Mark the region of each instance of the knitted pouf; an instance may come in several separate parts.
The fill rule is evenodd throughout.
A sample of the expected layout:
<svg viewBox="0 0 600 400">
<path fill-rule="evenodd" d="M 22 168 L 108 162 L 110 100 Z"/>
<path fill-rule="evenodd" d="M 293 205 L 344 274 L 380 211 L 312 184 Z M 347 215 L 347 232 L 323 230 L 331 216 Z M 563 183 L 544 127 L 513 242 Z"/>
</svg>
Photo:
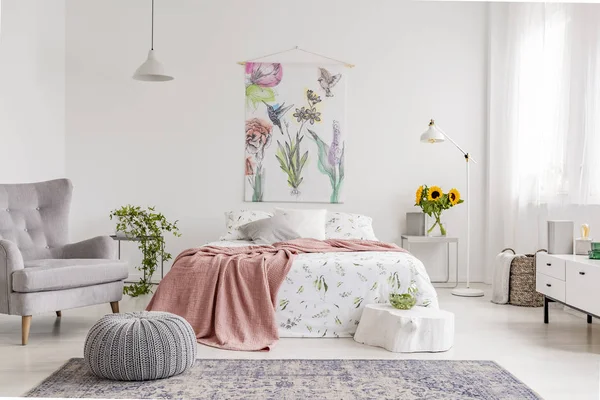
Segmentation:
<svg viewBox="0 0 600 400">
<path fill-rule="evenodd" d="M 87 336 L 84 351 L 85 362 L 96 376 L 113 380 L 134 381 L 150 380 L 170 377 L 184 372 L 194 364 L 196 356 L 197 346 L 195 333 L 190 324 L 183 318 L 173 314 L 164 312 L 134 312 L 121 314 L 109 314 L 102 318 L 92 327 Z"/>
</svg>

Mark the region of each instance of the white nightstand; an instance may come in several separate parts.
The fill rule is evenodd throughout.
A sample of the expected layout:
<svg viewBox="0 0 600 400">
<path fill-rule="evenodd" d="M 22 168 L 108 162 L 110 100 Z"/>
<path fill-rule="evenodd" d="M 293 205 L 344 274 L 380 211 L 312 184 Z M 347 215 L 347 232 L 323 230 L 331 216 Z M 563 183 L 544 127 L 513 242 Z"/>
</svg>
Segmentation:
<svg viewBox="0 0 600 400">
<path fill-rule="evenodd" d="M 416 236 L 407 235 L 402 234 L 401 237 L 401 247 L 405 249 L 410 252 L 410 245 L 415 243 L 424 244 L 436 244 L 445 243 L 447 246 L 447 266 L 446 281 L 430 281 L 433 283 L 448 283 L 450 279 L 450 246 L 453 242 L 456 247 L 456 283 L 454 287 L 458 287 L 458 238 L 446 236 L 442 237 Z"/>
</svg>

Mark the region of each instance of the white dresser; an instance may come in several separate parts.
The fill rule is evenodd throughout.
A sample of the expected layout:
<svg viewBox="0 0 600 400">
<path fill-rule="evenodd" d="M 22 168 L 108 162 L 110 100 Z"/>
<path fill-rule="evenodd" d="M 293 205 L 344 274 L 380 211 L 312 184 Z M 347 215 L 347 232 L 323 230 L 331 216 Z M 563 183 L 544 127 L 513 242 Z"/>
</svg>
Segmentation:
<svg viewBox="0 0 600 400">
<path fill-rule="evenodd" d="M 568 306 L 588 314 L 587 320 L 590 324 L 593 316 L 600 318 L 600 260 L 590 260 L 588 256 L 572 255 L 563 255 L 536 253 L 536 290 L 544 295 L 545 299 L 544 306 L 544 322 L 548 324 L 548 303 L 554 301 L 562 303 Z"/>
</svg>

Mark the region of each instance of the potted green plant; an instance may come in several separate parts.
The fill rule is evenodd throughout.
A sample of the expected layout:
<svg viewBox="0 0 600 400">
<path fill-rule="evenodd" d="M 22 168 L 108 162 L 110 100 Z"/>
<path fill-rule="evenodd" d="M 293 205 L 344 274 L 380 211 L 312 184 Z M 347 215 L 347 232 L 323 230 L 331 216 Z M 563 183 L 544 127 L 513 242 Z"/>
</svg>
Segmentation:
<svg viewBox="0 0 600 400">
<path fill-rule="evenodd" d="M 164 232 L 171 232 L 174 236 L 180 237 L 179 229 L 177 226 L 178 221 L 170 223 L 163 214 L 156 212 L 155 207 L 150 207 L 143 209 L 138 206 L 127 205 L 110 212 L 110 219 L 117 218 L 116 231 L 129 238 L 136 238 L 139 242 L 138 247 L 142 253 L 143 257 L 141 265 L 136 267 L 143 275 L 138 282 L 132 284 L 124 287 L 124 294 L 134 297 L 151 293 L 152 285 L 151 279 L 156 269 L 160 257 L 163 261 L 167 261 L 173 258 L 171 254 L 165 251 L 164 240 Z"/>
</svg>

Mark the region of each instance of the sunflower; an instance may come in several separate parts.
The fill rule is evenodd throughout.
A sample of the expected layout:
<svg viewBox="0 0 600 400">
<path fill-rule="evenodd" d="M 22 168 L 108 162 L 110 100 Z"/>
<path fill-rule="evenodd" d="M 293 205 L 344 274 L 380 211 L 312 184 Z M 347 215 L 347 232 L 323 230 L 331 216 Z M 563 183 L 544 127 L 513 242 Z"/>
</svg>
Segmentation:
<svg viewBox="0 0 600 400">
<path fill-rule="evenodd" d="M 448 196 L 450 202 L 453 206 L 459 203 L 460 199 L 460 192 L 456 189 L 454 188 L 449 191 Z"/>
<path fill-rule="evenodd" d="M 420 205 L 422 197 L 423 191 L 423 186 L 421 186 L 417 189 L 416 194 L 416 202 L 415 200 L 416 205 Z"/>
<path fill-rule="evenodd" d="M 428 200 L 433 201 L 439 200 L 442 197 L 443 193 L 442 189 L 440 187 L 436 186 L 431 186 L 433 187 L 429 188 L 428 196 Z"/>
</svg>

